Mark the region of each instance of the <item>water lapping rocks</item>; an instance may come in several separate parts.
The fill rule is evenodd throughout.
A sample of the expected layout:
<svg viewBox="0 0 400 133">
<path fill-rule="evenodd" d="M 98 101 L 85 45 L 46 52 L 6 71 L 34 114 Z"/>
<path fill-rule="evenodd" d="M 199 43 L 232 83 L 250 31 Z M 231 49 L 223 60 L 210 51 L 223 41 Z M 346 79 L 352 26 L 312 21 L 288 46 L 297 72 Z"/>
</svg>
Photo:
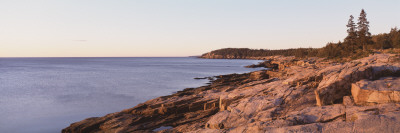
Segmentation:
<svg viewBox="0 0 400 133">
<path fill-rule="evenodd" d="M 156 132 L 400 132 L 400 107 L 398 93 L 398 83 L 400 75 L 400 67 L 399 56 L 395 54 L 376 54 L 368 57 L 344 63 L 335 63 L 318 58 L 299 59 L 292 57 L 264 57 L 269 61 L 259 66 L 276 66 L 271 69 L 242 74 L 234 74 L 217 76 L 210 85 L 194 88 L 188 88 L 171 95 L 153 99 L 129 109 L 107 115 L 102 117 L 90 118 L 74 123 L 61 131 L 64 132 L 153 132 L 161 127 L 171 127 Z"/>
</svg>

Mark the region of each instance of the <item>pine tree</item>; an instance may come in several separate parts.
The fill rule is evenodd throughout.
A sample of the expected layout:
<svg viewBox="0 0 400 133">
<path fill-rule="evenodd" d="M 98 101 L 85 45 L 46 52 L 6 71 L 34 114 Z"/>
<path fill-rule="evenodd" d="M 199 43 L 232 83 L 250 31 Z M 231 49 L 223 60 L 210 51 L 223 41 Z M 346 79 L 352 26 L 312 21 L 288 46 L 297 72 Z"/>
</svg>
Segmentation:
<svg viewBox="0 0 400 133">
<path fill-rule="evenodd" d="M 396 26 L 395 28 L 392 28 L 389 34 L 390 35 L 390 39 L 392 46 L 392 47 L 396 48 L 400 48 L 400 28 L 399 30 Z"/>
<path fill-rule="evenodd" d="M 363 8 L 358 19 L 358 28 L 357 26 L 358 32 L 357 30 L 358 37 L 358 41 L 361 46 L 362 46 L 363 50 L 366 50 L 366 45 L 370 43 L 371 41 L 371 33 L 369 31 L 369 22 L 366 17 L 367 14 L 366 13 Z"/>
<path fill-rule="evenodd" d="M 346 44 L 350 45 L 351 49 L 352 52 L 354 49 L 354 45 L 356 45 L 357 33 L 356 25 L 355 24 L 353 20 L 354 20 L 354 18 L 351 14 L 350 17 L 350 18 L 347 25 L 346 25 L 348 29 L 347 30 L 348 35 L 347 36 L 345 39 L 345 42 L 343 43 L 348 43 Z"/>
</svg>

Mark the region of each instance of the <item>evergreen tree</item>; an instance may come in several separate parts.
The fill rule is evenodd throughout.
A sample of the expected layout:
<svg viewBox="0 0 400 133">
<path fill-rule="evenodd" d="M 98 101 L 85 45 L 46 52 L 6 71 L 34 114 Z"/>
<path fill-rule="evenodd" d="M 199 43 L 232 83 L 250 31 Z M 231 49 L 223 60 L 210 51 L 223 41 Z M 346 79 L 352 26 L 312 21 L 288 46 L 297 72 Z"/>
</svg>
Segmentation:
<svg viewBox="0 0 400 133">
<path fill-rule="evenodd" d="M 351 14 L 350 17 L 350 18 L 347 25 L 346 25 L 348 29 L 347 30 L 348 35 L 347 36 L 345 39 L 345 42 L 343 42 L 347 44 L 351 47 L 351 51 L 355 50 L 354 49 L 354 47 L 356 44 L 357 35 L 356 26 L 353 20 L 354 20 L 354 18 Z"/>
<path fill-rule="evenodd" d="M 400 48 L 400 30 L 396 27 L 394 28 L 392 28 L 389 34 L 390 36 L 390 40 L 393 48 Z"/>
<path fill-rule="evenodd" d="M 357 30 L 358 37 L 358 41 L 361 46 L 362 46 L 363 50 L 366 50 L 366 45 L 368 45 L 371 41 L 371 33 L 369 31 L 369 22 L 366 17 L 367 14 L 366 13 L 363 8 L 358 19 L 358 28 L 357 26 L 358 32 Z"/>
</svg>

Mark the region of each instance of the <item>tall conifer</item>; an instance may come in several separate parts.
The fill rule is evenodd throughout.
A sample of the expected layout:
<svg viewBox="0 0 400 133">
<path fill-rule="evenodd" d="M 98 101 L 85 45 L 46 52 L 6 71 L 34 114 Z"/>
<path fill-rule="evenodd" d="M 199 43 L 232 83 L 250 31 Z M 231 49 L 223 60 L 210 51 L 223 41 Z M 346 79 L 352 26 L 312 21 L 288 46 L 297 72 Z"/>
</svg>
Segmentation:
<svg viewBox="0 0 400 133">
<path fill-rule="evenodd" d="M 345 39 L 345 44 L 346 42 L 349 46 L 350 45 L 352 51 L 354 50 L 354 46 L 356 43 L 357 35 L 357 31 L 356 26 L 354 22 L 354 18 L 351 14 L 350 17 L 350 18 L 347 25 L 346 25 L 348 29 L 347 30 L 348 35 L 347 36 Z"/>
<path fill-rule="evenodd" d="M 358 32 L 357 30 L 358 38 L 358 42 L 363 48 L 363 50 L 366 50 L 366 45 L 370 43 L 371 41 L 371 33 L 369 31 L 369 22 L 366 17 L 367 14 L 366 13 L 364 10 L 363 8 L 358 19 L 358 28 L 357 26 Z"/>
</svg>

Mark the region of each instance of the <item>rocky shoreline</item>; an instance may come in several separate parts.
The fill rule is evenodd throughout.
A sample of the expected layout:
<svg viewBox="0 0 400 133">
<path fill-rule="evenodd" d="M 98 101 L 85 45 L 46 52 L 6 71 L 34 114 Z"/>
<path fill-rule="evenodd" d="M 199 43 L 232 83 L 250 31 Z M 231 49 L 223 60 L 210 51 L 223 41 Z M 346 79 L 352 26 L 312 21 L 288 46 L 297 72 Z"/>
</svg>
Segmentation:
<svg viewBox="0 0 400 133">
<path fill-rule="evenodd" d="M 219 55 L 212 52 L 209 52 L 204 54 L 198 57 L 201 57 L 199 58 L 214 59 L 245 59 L 262 60 L 266 60 L 277 57 L 283 57 L 281 56 L 277 56 L 271 57 L 273 56 L 259 57 L 244 56 L 230 55 Z"/>
<path fill-rule="evenodd" d="M 209 85 L 196 88 L 188 88 L 171 95 L 159 97 L 120 112 L 112 113 L 102 117 L 89 118 L 72 124 L 61 131 L 65 133 L 112 132 L 207 132 L 400 132 L 400 103 L 400 87 L 398 83 L 400 75 L 400 58 L 398 54 L 376 54 L 364 58 L 344 63 L 337 63 L 318 58 L 308 58 L 300 59 L 293 57 L 285 57 L 279 56 L 269 57 L 245 58 L 250 59 L 261 59 L 269 61 L 248 67 L 268 67 L 273 69 L 257 71 L 243 74 L 218 75 Z"/>
</svg>

